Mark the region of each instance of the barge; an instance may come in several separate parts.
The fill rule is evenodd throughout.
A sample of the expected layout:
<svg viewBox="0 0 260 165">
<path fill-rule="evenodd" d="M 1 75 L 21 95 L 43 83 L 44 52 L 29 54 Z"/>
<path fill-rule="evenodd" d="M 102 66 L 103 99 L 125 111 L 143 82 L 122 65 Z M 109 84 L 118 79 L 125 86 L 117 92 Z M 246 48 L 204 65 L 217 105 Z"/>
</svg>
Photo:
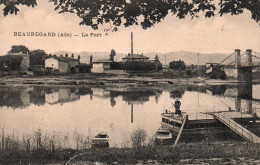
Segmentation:
<svg viewBox="0 0 260 165">
<path fill-rule="evenodd" d="M 171 112 L 166 111 L 161 114 L 162 120 L 161 124 L 162 128 L 167 129 L 171 131 L 173 135 L 180 135 L 184 136 L 199 135 L 226 133 L 231 131 L 235 132 L 245 139 L 256 143 L 260 143 L 260 138 L 256 135 L 260 135 L 260 118 L 255 115 L 249 114 L 245 114 L 240 112 L 232 111 L 211 112 L 205 113 L 182 113 L 181 115 L 177 115 Z"/>
</svg>

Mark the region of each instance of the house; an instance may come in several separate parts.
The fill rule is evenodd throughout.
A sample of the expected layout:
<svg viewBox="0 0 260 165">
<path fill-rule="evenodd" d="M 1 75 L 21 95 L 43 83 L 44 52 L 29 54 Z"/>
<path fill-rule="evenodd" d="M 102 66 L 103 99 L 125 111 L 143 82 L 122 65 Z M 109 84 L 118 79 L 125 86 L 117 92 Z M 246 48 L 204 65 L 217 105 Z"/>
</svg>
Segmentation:
<svg viewBox="0 0 260 165">
<path fill-rule="evenodd" d="M 220 67 L 220 64 L 218 63 L 206 63 L 206 73 L 208 74 L 212 72 L 214 68 L 219 67 Z"/>
<path fill-rule="evenodd" d="M 219 63 L 206 63 L 206 68 L 214 67 L 220 65 Z"/>
<path fill-rule="evenodd" d="M 60 57 L 54 56 L 49 56 L 45 61 L 45 68 L 52 68 L 53 70 L 57 70 L 61 73 L 66 73 L 75 72 L 76 66 L 80 64 L 80 56 L 78 56 L 78 59 L 71 57 L 64 57 L 61 55 Z"/>
<path fill-rule="evenodd" d="M 106 70 L 109 70 L 111 65 L 112 61 L 104 59 L 100 60 L 98 60 L 94 62 L 93 61 L 93 66 L 91 72 L 94 73 L 102 73 Z"/>
<path fill-rule="evenodd" d="M 126 55 L 126 57 L 122 58 L 123 62 L 130 61 L 149 61 L 149 57 L 144 56 L 143 54 L 130 54 Z"/>
</svg>

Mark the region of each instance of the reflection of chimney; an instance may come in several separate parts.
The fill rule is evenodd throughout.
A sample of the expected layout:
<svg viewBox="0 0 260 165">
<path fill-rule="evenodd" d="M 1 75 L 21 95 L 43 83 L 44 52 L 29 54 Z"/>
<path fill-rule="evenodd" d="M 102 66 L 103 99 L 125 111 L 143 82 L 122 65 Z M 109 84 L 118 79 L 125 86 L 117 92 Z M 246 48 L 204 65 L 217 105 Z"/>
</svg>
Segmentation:
<svg viewBox="0 0 260 165">
<path fill-rule="evenodd" d="M 131 123 L 133 123 L 133 102 L 131 105 Z"/>
<path fill-rule="evenodd" d="M 133 55 L 133 32 L 131 32 L 131 55 Z"/>
</svg>

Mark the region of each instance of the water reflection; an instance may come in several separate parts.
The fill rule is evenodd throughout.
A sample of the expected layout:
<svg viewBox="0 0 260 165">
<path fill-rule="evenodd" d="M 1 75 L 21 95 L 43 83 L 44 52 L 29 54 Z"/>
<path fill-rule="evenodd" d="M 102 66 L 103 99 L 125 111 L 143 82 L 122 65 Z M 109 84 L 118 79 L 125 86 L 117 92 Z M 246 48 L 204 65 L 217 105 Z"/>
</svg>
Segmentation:
<svg viewBox="0 0 260 165">
<path fill-rule="evenodd" d="M 39 86 L 29 87 L 0 87 L 0 129 L 5 127 L 6 131 L 11 133 L 15 129 L 21 132 L 32 132 L 40 127 L 44 130 L 60 132 L 66 135 L 68 132 L 72 132 L 76 128 L 80 130 L 79 132 L 92 137 L 100 132 L 104 131 L 108 133 L 110 137 L 112 147 L 129 146 L 123 144 L 129 141 L 131 133 L 138 128 L 146 130 L 148 135 L 152 137 L 161 125 L 161 116 L 162 110 L 172 106 L 172 102 L 178 97 L 182 103 L 182 111 L 192 113 L 212 111 L 212 106 L 218 107 L 219 110 L 228 110 L 230 106 L 232 111 L 237 111 L 243 113 L 250 113 L 259 117 L 260 101 L 260 96 L 256 96 L 260 93 L 260 85 L 244 84 L 236 85 L 205 85 L 201 86 L 189 85 L 171 85 L 165 86 L 161 85 L 150 87 L 126 87 L 122 88 L 110 87 L 95 88 L 87 87 L 43 87 Z M 9 108 L 18 109 L 23 109 L 23 111 L 10 111 Z"/>
<path fill-rule="evenodd" d="M 36 87 L 0 87 L 0 105 L 1 107 L 5 106 L 9 108 L 15 109 L 18 108 L 25 108 L 31 105 L 31 104 L 39 106 L 43 105 L 47 103 L 51 104 L 55 104 L 59 103 L 62 104 L 66 102 L 70 102 L 75 101 L 80 99 L 80 95 L 92 95 L 93 91 L 89 88 L 80 88 L 58 87 L 42 87 L 38 86 Z"/>
<path fill-rule="evenodd" d="M 154 96 L 157 103 L 162 92 L 163 91 L 159 89 L 143 88 L 107 88 L 109 89 L 103 88 L 87 88 L 83 87 L 79 88 L 71 87 L 42 87 L 36 86 L 38 87 L 0 87 L 0 106 L 3 107 L 3 106 L 10 107 L 14 109 L 19 108 L 24 108 L 29 106 L 32 104 L 40 106 L 46 104 L 46 103 L 51 104 L 62 104 L 68 102 L 73 102 L 79 100 L 81 96 L 90 95 L 91 100 L 93 97 L 106 99 L 110 99 L 111 105 L 113 108 L 116 104 L 115 98 L 119 97 L 123 97 L 124 102 L 125 100 L 129 105 L 136 104 L 142 104 L 149 101 L 149 97 Z"/>
<path fill-rule="evenodd" d="M 126 102 L 130 105 L 144 104 L 145 102 L 149 102 L 150 97 L 154 96 L 156 102 L 157 104 L 163 91 L 167 90 L 170 94 L 170 98 L 175 99 L 182 98 L 185 93 L 185 91 L 190 92 L 198 92 L 198 100 L 199 98 L 199 93 L 207 94 L 218 97 L 223 98 L 228 98 L 233 99 L 234 105 L 234 110 L 245 113 L 256 113 L 256 109 L 260 108 L 260 99 L 256 98 L 253 98 L 253 89 L 252 84 L 239 84 L 235 85 L 230 85 L 198 86 L 177 86 L 171 87 L 167 89 L 158 87 L 154 88 L 132 88 L 92 88 L 82 87 L 78 88 L 72 87 L 43 87 L 39 86 L 35 87 L 0 87 L 0 106 L 3 107 L 4 106 L 15 109 L 18 108 L 25 108 L 31 105 L 31 104 L 39 106 L 46 104 L 62 104 L 68 102 L 73 102 L 79 100 L 80 96 L 89 95 L 91 99 L 94 97 L 98 98 L 109 99 L 111 107 L 115 107 L 117 103 L 115 98 L 121 97 Z M 227 104 L 224 101 L 223 104 Z"/>
<path fill-rule="evenodd" d="M 258 98 L 253 98 L 253 85 L 251 84 L 238 84 L 234 85 L 227 85 L 213 86 L 209 86 L 208 89 L 211 93 L 213 95 L 222 96 L 220 97 L 225 97 L 233 99 L 234 105 L 235 105 L 234 110 L 242 113 L 246 113 L 250 114 L 257 115 L 257 110 L 259 110 L 260 106 L 260 99 Z"/>
<path fill-rule="evenodd" d="M 218 109 L 218 111 L 229 111 L 229 115 L 233 114 L 233 119 L 241 125 L 245 127 L 258 136 L 260 135 L 260 125 L 255 121 L 259 121 L 260 99 L 258 98 L 254 98 L 254 92 L 252 84 L 231 84 L 229 85 L 223 85 L 205 86 L 199 87 L 198 94 L 206 92 L 208 95 L 214 96 L 220 100 L 223 99 L 222 103 L 228 106 L 225 102 L 225 100 L 231 100 L 234 104 L 234 108 L 229 107 L 229 109 Z M 200 130 L 194 130 L 197 134 L 191 136 L 191 130 L 189 130 L 188 134 L 182 135 L 183 137 L 181 141 L 187 142 L 206 141 L 223 141 L 230 140 L 243 141 L 244 139 L 240 136 L 227 127 L 218 121 L 219 125 L 223 125 L 217 132 L 215 128 L 211 130 L 209 128 L 201 127 L 204 129 L 203 133 L 199 133 Z M 175 89 L 170 92 L 170 97 L 174 98 L 181 98 L 184 93 L 183 88 L 178 90 Z M 173 132 L 174 136 L 172 142 L 174 142 L 179 132 Z M 161 128 L 165 128 L 164 122 L 164 118 L 162 118 L 162 123 Z M 193 90 L 197 88 L 189 88 L 188 86 L 189 90 Z M 241 117 L 247 115 L 247 118 L 243 118 Z M 255 87 L 259 87 L 257 84 Z M 201 125 L 198 125 L 199 129 Z M 218 106 L 217 104 L 213 106 Z"/>
</svg>

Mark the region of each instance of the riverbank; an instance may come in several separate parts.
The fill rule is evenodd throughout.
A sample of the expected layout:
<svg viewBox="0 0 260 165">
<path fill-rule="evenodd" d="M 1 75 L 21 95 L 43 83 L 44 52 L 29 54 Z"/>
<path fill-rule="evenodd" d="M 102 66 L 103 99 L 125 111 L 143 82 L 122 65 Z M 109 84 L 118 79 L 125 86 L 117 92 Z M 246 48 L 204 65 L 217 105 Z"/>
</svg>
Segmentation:
<svg viewBox="0 0 260 165">
<path fill-rule="evenodd" d="M 204 82 L 204 79 L 194 78 L 187 79 L 183 78 L 177 79 L 165 79 L 161 78 L 141 77 L 132 76 L 134 77 L 128 77 L 123 75 L 119 76 L 115 76 L 93 75 L 75 75 L 67 76 L 63 75 L 63 76 L 31 77 L 14 77 L 16 76 L 9 77 L 5 77 L 1 78 L 0 83 L 0 85 L 19 86 L 24 85 L 22 86 L 31 85 L 43 85 L 41 86 L 48 85 L 82 85 L 82 86 L 86 85 L 91 86 L 100 85 L 109 86 L 115 84 L 122 84 L 122 83 L 130 85 L 141 84 L 146 84 L 151 85 L 156 83 L 167 84 L 172 84 L 176 83 L 181 84 L 196 84 L 202 82 Z"/>
<path fill-rule="evenodd" d="M 73 75 L 67 76 L 69 75 L 50 76 L 28 77 L 19 77 L 15 76 L 3 77 L 0 80 L 0 85 L 15 86 L 28 86 L 32 85 L 49 86 L 61 85 L 78 86 L 116 86 L 120 85 L 127 86 L 133 86 L 142 84 L 146 85 L 163 84 L 168 84 L 191 85 L 207 85 L 205 84 L 212 85 L 233 84 L 242 83 L 235 80 L 219 80 L 200 78 L 202 77 L 194 78 L 181 78 L 169 79 L 157 77 L 138 77 L 136 76 L 130 77 L 123 75 L 116 76 L 106 75 L 77 74 Z M 253 83 L 260 83 L 260 80 L 254 80 Z"/>
<path fill-rule="evenodd" d="M 227 143 L 200 143 L 180 144 L 176 147 L 170 146 L 151 146 L 135 148 L 103 148 L 80 150 L 80 151 L 69 149 L 42 150 L 35 151 L 11 150 L 2 150 L 0 153 L 0 164 L 71 164 L 86 164 L 97 162 L 107 164 L 142 164 L 149 163 L 156 164 L 154 163 L 163 164 L 196 164 L 204 162 L 205 163 L 225 163 L 230 164 L 238 161 L 240 164 L 247 163 L 259 163 L 260 157 L 260 144 L 256 144 L 245 142 L 234 142 L 230 143 L 226 142 Z"/>
</svg>

